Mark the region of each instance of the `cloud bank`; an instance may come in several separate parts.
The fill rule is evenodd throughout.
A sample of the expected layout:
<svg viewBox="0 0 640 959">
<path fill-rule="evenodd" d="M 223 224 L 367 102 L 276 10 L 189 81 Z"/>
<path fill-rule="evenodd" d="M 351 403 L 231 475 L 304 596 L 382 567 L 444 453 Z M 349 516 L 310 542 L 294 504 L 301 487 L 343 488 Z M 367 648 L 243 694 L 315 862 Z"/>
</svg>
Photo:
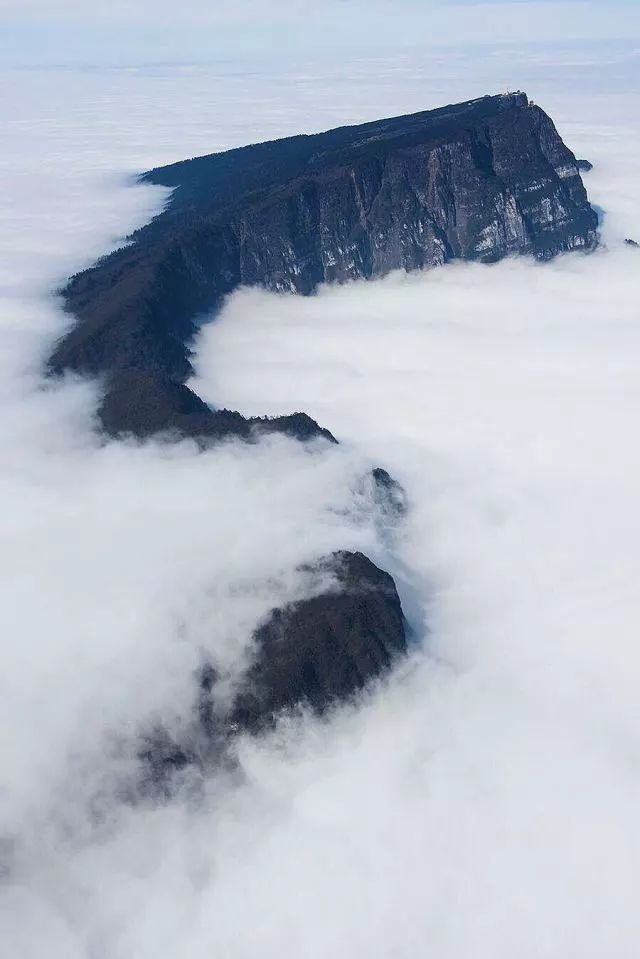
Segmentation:
<svg viewBox="0 0 640 959">
<path fill-rule="evenodd" d="M 96 384 L 43 385 L 38 366 L 65 322 L 47 291 L 151 214 L 163 195 L 121 185 L 124 173 L 172 158 L 306 126 L 311 103 L 318 127 L 335 122 L 347 94 L 353 114 L 394 113 L 430 98 L 453 99 L 469 80 L 425 79 L 426 66 L 366 64 L 331 88 L 297 77 L 165 72 L 20 75 L 3 111 L 10 144 L 3 157 L 2 245 L 0 359 L 2 577 L 0 844 L 0 928 L 10 956 L 70 959 L 231 956 L 438 956 L 635 956 L 640 927 L 634 896 L 638 857 L 638 605 L 640 456 L 634 438 L 640 400 L 637 254 L 620 242 L 640 219 L 640 198 L 631 164 L 638 145 L 632 131 L 612 125 L 610 104 L 577 101 L 563 113 L 572 144 L 596 163 L 588 189 L 603 208 L 606 248 L 590 258 L 568 257 L 546 266 L 510 261 L 490 268 L 456 265 L 431 273 L 327 290 L 306 301 L 241 290 L 198 343 L 198 387 L 203 395 L 254 413 L 305 408 L 340 437 L 341 447 L 305 449 L 278 437 L 250 448 L 232 444 L 199 455 L 191 446 L 100 444 L 90 431 Z M 206 653 L 234 669 L 241 665 L 252 628 L 273 603 L 300 594 L 294 566 L 334 548 L 360 548 L 396 574 L 416 631 L 416 653 L 379 690 L 324 722 L 290 722 L 268 737 L 239 744 L 239 770 L 210 778 L 199 793 L 163 805 L 123 803 L 118 791 L 136 769 L 136 736 L 157 719 L 179 729 L 191 705 L 191 675 Z M 373 462 L 387 466 L 406 487 L 411 508 L 404 528 L 389 539 L 362 496 L 360 478 Z"/>
</svg>

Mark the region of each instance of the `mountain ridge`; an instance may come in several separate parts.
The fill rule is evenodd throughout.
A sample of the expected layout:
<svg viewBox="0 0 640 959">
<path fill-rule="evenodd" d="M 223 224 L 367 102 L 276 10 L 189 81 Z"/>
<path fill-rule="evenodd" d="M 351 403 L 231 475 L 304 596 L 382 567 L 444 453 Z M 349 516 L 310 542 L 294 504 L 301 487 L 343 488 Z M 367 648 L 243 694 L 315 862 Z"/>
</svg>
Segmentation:
<svg viewBox="0 0 640 959">
<path fill-rule="evenodd" d="M 219 307 L 225 296 L 244 283 L 308 296 L 321 284 L 381 276 L 394 269 L 414 270 L 461 259 L 491 262 L 516 252 L 547 259 L 567 250 L 589 250 L 597 244 L 597 216 L 589 204 L 574 154 L 563 143 L 550 118 L 521 92 L 480 99 L 417 114 L 259 144 L 181 162 L 145 173 L 139 179 L 173 188 L 165 210 L 131 237 L 131 243 L 71 279 L 63 294 L 66 308 L 78 321 L 57 346 L 48 363 L 51 373 L 76 372 L 103 377 L 106 388 L 98 416 L 106 434 L 189 436 L 206 443 L 229 437 L 249 440 L 263 432 L 281 432 L 300 440 L 336 439 L 303 412 L 270 419 L 210 408 L 185 384 L 192 371 L 189 345 L 196 332 L 198 317 Z M 387 669 L 406 648 L 404 616 L 393 579 L 361 554 L 342 552 L 318 559 L 318 568 L 334 569 L 338 590 L 273 612 L 253 636 L 258 652 L 229 723 L 257 733 L 281 713 L 305 702 L 321 711 L 348 698 Z M 161 738 L 144 751 L 153 779 L 163 780 L 164 771 L 190 763 L 187 749 Z M 381 510 L 399 517 L 405 507 L 404 493 L 383 470 L 371 473 Z M 194 735 L 206 751 L 215 748 L 220 733 L 205 702 L 207 721 Z M 206 700 L 214 687 L 200 688 Z"/>
</svg>

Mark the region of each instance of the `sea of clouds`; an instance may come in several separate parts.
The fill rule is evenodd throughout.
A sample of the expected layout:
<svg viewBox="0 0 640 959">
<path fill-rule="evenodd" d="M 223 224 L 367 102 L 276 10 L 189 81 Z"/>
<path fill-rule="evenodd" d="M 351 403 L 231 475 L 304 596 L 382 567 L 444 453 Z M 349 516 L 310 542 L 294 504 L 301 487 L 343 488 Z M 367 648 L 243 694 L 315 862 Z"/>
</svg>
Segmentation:
<svg viewBox="0 0 640 959">
<path fill-rule="evenodd" d="M 234 64 L 115 70 L 23 70 L 4 75 L 0 262 L 0 611 L 0 938 L 10 957 L 68 959 L 307 957 L 523 956 L 635 957 L 640 927 L 635 894 L 640 848 L 640 710 L 639 699 L 640 452 L 635 436 L 640 407 L 640 255 L 621 241 L 640 232 L 640 194 L 633 168 L 640 137 L 629 121 L 638 105 L 637 88 L 617 81 L 630 75 L 630 51 L 603 53 L 601 90 L 569 94 L 556 79 L 594 68 L 593 49 L 578 54 L 523 54 L 514 80 L 496 51 L 470 74 L 459 56 L 248 69 Z M 196 342 L 196 388 L 205 399 L 253 414 L 307 411 L 335 433 L 341 445 L 306 448 L 278 436 L 252 446 L 233 443 L 202 453 L 192 445 L 102 443 L 91 430 L 99 386 L 75 380 L 54 384 L 42 380 L 41 364 L 67 322 L 50 292 L 159 209 L 165 192 L 126 183 L 128 174 L 160 163 L 253 140 L 417 109 L 526 82 L 530 94 L 553 114 L 570 146 L 596 164 L 585 183 L 604 216 L 602 250 L 545 264 L 514 260 L 488 267 L 466 265 L 323 290 L 310 300 L 240 290 Z M 359 548 L 395 574 L 417 647 L 387 683 L 325 721 L 291 721 L 269 737 L 240 743 L 238 769 L 212 776 L 199 791 L 162 804 L 121 802 L 122 785 L 136 775 L 139 735 L 159 721 L 178 732 L 192 709 L 194 671 L 208 658 L 233 671 L 246 661 L 251 630 L 274 604 L 299 596 L 306 586 L 294 568 L 338 548 Z M 403 528 L 392 533 L 379 524 L 361 480 L 379 463 L 403 483 L 411 507 Z"/>
</svg>

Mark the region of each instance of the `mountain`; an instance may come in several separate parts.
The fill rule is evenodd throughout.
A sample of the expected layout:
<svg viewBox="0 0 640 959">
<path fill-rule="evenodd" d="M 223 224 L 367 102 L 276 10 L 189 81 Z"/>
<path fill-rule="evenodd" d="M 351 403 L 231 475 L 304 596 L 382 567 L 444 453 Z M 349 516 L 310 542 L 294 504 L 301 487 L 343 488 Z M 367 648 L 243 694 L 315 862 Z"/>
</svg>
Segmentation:
<svg viewBox="0 0 640 959">
<path fill-rule="evenodd" d="M 172 737 L 159 727 L 146 737 L 139 752 L 143 770 L 141 791 L 170 794 L 182 769 L 188 773 L 229 760 L 229 747 L 238 733 L 258 733 L 272 726 L 279 716 L 302 705 L 320 714 L 332 705 L 349 699 L 386 671 L 408 650 L 404 617 L 394 581 L 388 573 L 376 567 L 363 553 L 339 551 L 321 560 L 306 572 L 333 579 L 333 585 L 316 595 L 272 611 L 253 636 L 254 657 L 230 702 L 217 695 L 217 677 L 214 669 L 206 665 L 198 678 L 192 719 L 180 738 Z"/>
<path fill-rule="evenodd" d="M 279 430 L 304 439 L 323 434 L 319 425 L 302 414 L 271 420 L 209 409 L 185 384 L 191 372 L 189 349 L 198 317 L 219 307 L 224 296 L 242 284 L 256 284 L 271 290 L 310 294 L 322 283 L 378 276 L 399 268 L 410 270 L 439 265 L 458 258 L 488 262 L 516 253 L 547 259 L 563 251 L 593 248 L 597 242 L 597 216 L 588 201 L 574 154 L 565 146 L 550 118 L 521 92 L 483 98 L 422 113 L 244 147 L 151 170 L 139 179 L 174 189 L 166 210 L 131 237 L 132 242 L 72 279 L 63 292 L 66 309 L 77 321 L 49 359 L 54 373 L 71 370 L 105 377 L 106 395 L 99 413 L 103 429 L 111 434 L 130 433 L 142 436 L 164 431 L 202 437 L 249 436 L 262 429 Z"/>
<path fill-rule="evenodd" d="M 407 650 L 404 617 L 395 584 L 391 576 L 377 567 L 363 553 L 340 551 L 320 562 L 315 572 L 333 574 L 335 585 L 333 589 L 281 609 L 275 609 L 255 634 L 256 657 L 244 680 L 230 716 L 231 725 L 254 731 L 263 728 L 284 710 L 291 709 L 302 703 L 321 713 L 334 702 L 345 700 L 387 670 Z"/>
<path fill-rule="evenodd" d="M 491 262 L 510 254 L 530 254 L 544 260 L 564 251 L 593 249 L 597 242 L 597 216 L 589 204 L 574 154 L 563 143 L 549 117 L 521 93 L 482 98 L 433 111 L 260 144 L 182 162 L 144 174 L 140 180 L 173 188 L 166 210 L 130 238 L 131 242 L 72 279 L 63 292 L 66 309 L 77 321 L 48 361 L 53 374 L 69 370 L 103 377 L 105 393 L 99 413 L 103 430 L 112 435 L 131 433 L 143 437 L 159 433 L 193 436 L 204 442 L 231 436 L 248 440 L 262 431 L 281 431 L 302 440 L 334 437 L 303 413 L 270 419 L 210 408 L 185 384 L 191 373 L 188 349 L 201 316 L 218 308 L 225 296 L 242 284 L 256 284 L 270 290 L 310 295 L 321 284 L 380 276 L 399 267 L 410 271 L 461 259 Z M 318 711 L 348 697 L 385 671 L 406 648 L 404 619 L 393 579 L 360 554 L 343 552 L 318 560 L 317 571 L 334 573 L 335 589 L 273 612 L 253 637 L 256 656 L 227 715 L 218 710 L 215 672 L 208 668 L 198 681 L 193 723 L 184 743 L 171 742 L 161 731 L 153 734 L 141 752 L 151 783 L 161 787 L 179 769 L 223 753 L 233 731 L 260 732 L 282 712 L 304 703 Z M 407 508 L 402 489 L 380 468 L 371 473 L 377 507 L 387 516 Z"/>
</svg>

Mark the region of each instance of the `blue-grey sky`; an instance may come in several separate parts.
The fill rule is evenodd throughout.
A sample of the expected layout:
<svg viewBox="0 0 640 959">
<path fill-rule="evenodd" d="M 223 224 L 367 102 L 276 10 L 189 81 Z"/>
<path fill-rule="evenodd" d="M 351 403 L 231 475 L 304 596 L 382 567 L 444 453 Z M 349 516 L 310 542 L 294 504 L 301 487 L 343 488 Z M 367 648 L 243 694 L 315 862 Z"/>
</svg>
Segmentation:
<svg viewBox="0 0 640 959">
<path fill-rule="evenodd" d="M 233 4 L 202 0 L 111 0 L 105 4 L 82 0 L 0 0 L 0 54 L 5 62 L 123 62 L 151 60 L 187 60 L 251 54 L 289 55 L 303 51 L 321 52 L 344 49 L 377 49 L 391 46 L 584 41 L 638 38 L 640 42 L 640 4 L 635 0 L 395 0 L 326 0 L 322 3 L 288 0 L 239 0 Z"/>
</svg>

